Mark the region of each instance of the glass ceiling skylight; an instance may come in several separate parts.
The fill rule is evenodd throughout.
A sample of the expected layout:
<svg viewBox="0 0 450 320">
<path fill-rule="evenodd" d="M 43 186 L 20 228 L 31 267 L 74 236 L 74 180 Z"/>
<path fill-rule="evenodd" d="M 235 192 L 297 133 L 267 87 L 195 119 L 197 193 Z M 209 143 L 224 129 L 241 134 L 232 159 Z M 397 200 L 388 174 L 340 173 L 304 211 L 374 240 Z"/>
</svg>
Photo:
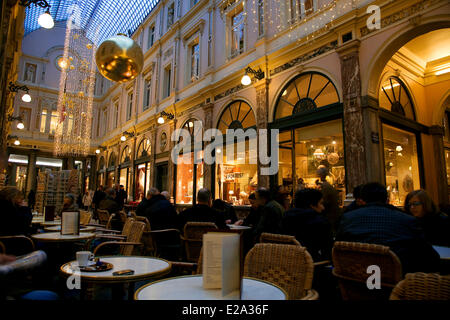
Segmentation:
<svg viewBox="0 0 450 320">
<path fill-rule="evenodd" d="M 132 34 L 144 20 L 152 10 L 158 4 L 159 0 L 65 0 L 61 1 L 53 0 L 46 0 L 51 5 L 50 12 L 55 22 L 67 20 L 69 16 L 73 16 L 86 32 L 86 36 L 98 45 L 105 39 L 118 33 Z M 39 28 L 38 18 L 46 9 L 32 5 L 26 9 L 26 16 L 24 24 L 25 31 L 25 35 Z"/>
</svg>

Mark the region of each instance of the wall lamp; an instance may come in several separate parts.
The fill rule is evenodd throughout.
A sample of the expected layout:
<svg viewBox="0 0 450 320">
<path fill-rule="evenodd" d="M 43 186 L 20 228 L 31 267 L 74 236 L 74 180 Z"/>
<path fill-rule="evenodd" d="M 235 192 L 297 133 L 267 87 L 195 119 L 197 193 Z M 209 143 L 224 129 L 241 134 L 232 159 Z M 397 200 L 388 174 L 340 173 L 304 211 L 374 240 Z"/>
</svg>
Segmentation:
<svg viewBox="0 0 450 320">
<path fill-rule="evenodd" d="M 19 5 L 26 7 L 30 7 L 33 3 L 34 4 L 36 8 L 38 6 L 42 8 L 47 9 L 44 13 L 39 16 L 38 21 L 39 25 L 44 28 L 49 29 L 53 28 L 54 24 L 53 18 L 52 18 L 49 10 L 51 6 L 50 5 L 46 0 L 20 0 Z"/>
<path fill-rule="evenodd" d="M 134 137 L 134 133 L 132 132 L 125 131 L 122 135 L 120 139 L 122 142 L 126 141 L 126 138 L 129 137 L 129 138 Z"/>
<path fill-rule="evenodd" d="M 8 121 L 17 121 L 15 120 L 19 121 L 17 125 L 17 129 L 21 130 L 25 128 L 24 127 L 23 120 L 21 116 L 17 116 L 17 117 L 9 115 L 8 117 Z"/>
<path fill-rule="evenodd" d="M 157 121 L 159 124 L 163 124 L 165 122 L 164 117 L 165 117 L 170 120 L 174 119 L 174 114 L 170 113 L 165 113 L 167 112 L 163 111 L 160 114 L 160 116 Z"/>
<path fill-rule="evenodd" d="M 10 139 L 14 139 L 14 145 L 19 146 L 20 144 L 19 138 L 18 136 L 14 136 L 8 135 L 8 140 Z"/>
<path fill-rule="evenodd" d="M 18 92 L 21 90 L 26 92 L 22 97 L 22 101 L 26 102 L 30 102 L 31 101 L 31 97 L 29 94 L 29 88 L 25 85 L 21 86 L 17 85 L 12 82 L 10 82 L 9 85 L 9 91 L 12 92 Z"/>
<path fill-rule="evenodd" d="M 102 152 L 100 151 L 105 151 L 106 149 L 107 148 L 103 146 L 99 146 L 95 151 L 96 154 L 100 154 Z"/>
<path fill-rule="evenodd" d="M 241 82 L 243 85 L 247 85 L 251 84 L 251 79 L 249 75 L 248 75 L 249 73 L 254 74 L 254 78 L 255 78 L 258 80 L 260 80 L 264 78 L 265 76 L 264 72 L 260 68 L 257 70 L 252 69 L 249 65 L 245 70 L 245 73 L 241 80 Z"/>
</svg>

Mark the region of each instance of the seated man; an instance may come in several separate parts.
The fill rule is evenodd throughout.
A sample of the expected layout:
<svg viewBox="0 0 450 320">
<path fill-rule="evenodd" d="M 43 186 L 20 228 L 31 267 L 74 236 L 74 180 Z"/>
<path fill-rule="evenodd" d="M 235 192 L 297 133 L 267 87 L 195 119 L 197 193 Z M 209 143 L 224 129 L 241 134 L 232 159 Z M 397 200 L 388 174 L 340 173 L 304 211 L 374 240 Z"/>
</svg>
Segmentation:
<svg viewBox="0 0 450 320">
<path fill-rule="evenodd" d="M 146 209 L 145 210 L 143 216 L 147 217 L 150 223 L 151 229 L 154 230 L 177 228 L 177 215 L 176 211 L 174 207 L 166 197 L 160 193 L 158 189 L 152 187 L 149 191 L 150 195 L 151 195 Z"/>
<path fill-rule="evenodd" d="M 198 191 L 197 196 L 197 204 L 192 207 L 185 210 L 178 215 L 179 226 L 179 230 L 183 233 L 184 225 L 188 222 L 214 222 L 219 229 L 227 229 L 225 221 L 224 216 L 212 208 L 211 207 L 211 193 L 207 188 L 203 188 Z"/>
<path fill-rule="evenodd" d="M 293 235 L 302 245 L 306 247 L 308 251 L 311 255 L 314 261 L 321 261 L 331 259 L 331 251 L 333 243 L 330 223 L 320 214 L 324 211 L 323 198 L 321 191 L 314 189 L 306 188 L 296 191 L 294 202 L 296 207 L 285 212 L 281 225 L 281 232 L 284 234 Z"/>
<path fill-rule="evenodd" d="M 158 194 L 158 190 L 155 188 L 150 188 L 147 192 L 147 194 L 138 205 L 136 209 L 136 215 L 141 216 L 145 216 L 145 212 L 146 210 L 150 205 L 150 201 L 153 195 L 154 195 Z"/>
<path fill-rule="evenodd" d="M 118 213 L 120 209 L 118 204 L 115 200 L 116 194 L 115 190 L 112 188 L 108 188 L 106 191 L 106 197 L 102 200 L 100 201 L 99 205 L 99 209 L 103 210 L 107 210 L 110 214 L 116 214 L 114 218 L 112 219 L 111 224 L 111 228 L 115 230 L 122 230 L 123 226 L 123 224 Z"/>
<path fill-rule="evenodd" d="M 383 185 L 374 182 L 364 185 L 361 191 L 361 196 L 364 206 L 358 209 L 345 213 L 342 218 L 335 241 L 345 241 L 377 244 L 388 246 L 399 258 L 402 264 L 403 273 L 414 272 L 435 272 L 439 271 L 440 256 L 425 239 L 422 229 L 420 228 L 416 219 L 404 213 L 395 207 L 388 204 L 388 197 L 386 189 Z"/>
<path fill-rule="evenodd" d="M 255 228 L 254 231 L 255 240 L 258 241 L 259 237 L 263 232 L 274 233 L 280 233 L 280 225 L 284 212 L 284 208 L 276 201 L 271 198 L 271 193 L 268 189 L 264 188 L 259 188 L 256 192 L 256 201 L 261 215 Z"/>
</svg>

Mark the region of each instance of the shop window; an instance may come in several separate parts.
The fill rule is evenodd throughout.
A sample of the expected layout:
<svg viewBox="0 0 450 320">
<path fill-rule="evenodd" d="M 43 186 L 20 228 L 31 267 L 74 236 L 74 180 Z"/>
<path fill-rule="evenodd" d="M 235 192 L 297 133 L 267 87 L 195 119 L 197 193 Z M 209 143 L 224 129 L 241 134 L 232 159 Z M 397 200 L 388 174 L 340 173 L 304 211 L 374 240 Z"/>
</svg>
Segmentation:
<svg viewBox="0 0 450 320">
<path fill-rule="evenodd" d="M 420 189 L 420 182 L 417 149 L 416 138 L 415 134 L 387 125 L 383 123 L 384 162 L 386 177 L 386 184 L 389 195 L 389 203 L 396 206 L 403 206 L 406 195 L 413 190 Z"/>
<path fill-rule="evenodd" d="M 149 108 L 151 101 L 151 88 L 152 82 L 151 84 L 151 79 L 150 77 L 146 79 L 144 83 L 144 99 L 143 110 L 147 110 Z"/>
<path fill-rule="evenodd" d="M 399 78 L 395 77 L 390 77 L 383 82 L 382 83 L 379 93 L 379 103 L 380 107 L 388 110 L 392 112 L 405 117 L 412 120 L 415 120 L 415 115 L 412 100 L 408 91 L 405 85 Z"/>
<path fill-rule="evenodd" d="M 197 39 L 197 42 L 195 42 L 189 47 L 190 51 L 190 61 L 189 65 L 190 69 L 190 81 L 193 82 L 197 80 L 198 80 L 200 72 L 200 47 Z"/>
<path fill-rule="evenodd" d="M 290 81 L 290 83 L 283 89 L 276 106 L 275 119 L 279 119 L 306 112 L 315 110 L 319 108 L 337 103 L 339 103 L 339 97 L 336 89 L 333 83 L 328 78 L 323 75 L 318 73 L 311 72 L 309 73 L 305 73 Z"/>
<path fill-rule="evenodd" d="M 449 127 L 450 121 L 449 122 L 450 116 L 450 112 L 448 111 L 446 111 L 443 118 L 444 137 L 444 142 L 449 143 L 450 143 L 450 125 Z"/>
<path fill-rule="evenodd" d="M 131 92 L 128 93 L 127 104 L 127 120 L 130 120 L 132 115 L 133 96 L 133 93 Z"/>
<path fill-rule="evenodd" d="M 195 202 L 196 192 L 204 186 L 203 168 L 203 162 L 197 163 L 197 159 L 203 159 L 203 150 L 194 150 L 194 143 L 196 135 L 200 133 L 201 128 L 196 126 L 196 119 L 189 119 L 183 126 L 182 128 L 188 130 L 191 138 L 191 152 L 178 155 L 176 170 L 177 170 L 176 193 L 176 203 L 183 204 L 188 204 Z M 194 151 L 198 152 L 197 157 L 194 157 Z M 202 145 L 201 147 L 198 149 L 202 149 Z M 182 137 L 180 137 L 181 142 Z"/>
<path fill-rule="evenodd" d="M 240 141 L 234 140 L 232 148 L 234 151 L 234 155 L 227 155 L 227 149 L 230 147 L 225 136 L 227 129 L 242 129 L 246 131 L 256 126 L 255 116 L 251 107 L 245 101 L 234 101 L 224 109 L 218 123 L 218 128 L 224 136 L 224 144 L 222 149 L 217 149 L 216 158 L 221 157 L 222 163 L 218 162 L 216 166 L 216 183 L 215 187 L 216 191 L 216 197 L 235 205 L 249 205 L 248 196 L 255 191 L 258 183 L 257 172 L 257 156 L 256 135 L 250 136 Z"/>
<path fill-rule="evenodd" d="M 148 33 L 147 50 L 151 48 L 153 46 L 155 37 L 155 26 L 153 25 L 149 27 Z"/>
<path fill-rule="evenodd" d="M 310 126 L 290 129 L 280 133 L 279 140 L 279 162 L 278 185 L 283 187 L 286 191 L 290 192 L 299 188 L 319 188 L 319 177 L 316 171 L 321 167 L 326 167 L 329 173 L 326 178 L 329 183 L 339 192 L 339 202 L 341 206 L 346 195 L 345 184 L 344 147 L 343 139 L 342 120 L 339 119 Z"/>
</svg>

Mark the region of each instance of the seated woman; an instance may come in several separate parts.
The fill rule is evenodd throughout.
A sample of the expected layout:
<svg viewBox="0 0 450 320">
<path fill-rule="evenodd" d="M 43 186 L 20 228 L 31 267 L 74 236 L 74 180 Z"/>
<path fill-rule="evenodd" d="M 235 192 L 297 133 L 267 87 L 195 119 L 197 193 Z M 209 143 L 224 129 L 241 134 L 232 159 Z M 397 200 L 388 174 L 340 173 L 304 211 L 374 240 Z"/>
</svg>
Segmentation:
<svg viewBox="0 0 450 320">
<path fill-rule="evenodd" d="M 24 197 L 21 191 L 14 187 L 6 187 L 0 191 L 0 208 L 2 208 L 0 212 L 0 236 L 23 235 L 28 235 L 31 231 L 31 226 L 32 214 L 30 209 L 24 202 Z"/>
<path fill-rule="evenodd" d="M 421 189 L 422 190 L 415 190 L 411 192 L 406 196 L 404 206 L 406 213 L 417 218 L 425 234 L 425 239 L 433 245 L 450 246 L 450 218 L 445 214 L 440 212 L 431 198 L 426 191 Z"/>
<path fill-rule="evenodd" d="M 63 202 L 63 206 L 59 213 L 59 216 L 61 216 L 61 213 L 67 211 L 78 211 L 79 209 L 79 208 L 75 200 L 76 198 L 75 194 L 67 193 L 64 198 Z"/>
<path fill-rule="evenodd" d="M 321 214 L 324 209 L 322 192 L 315 189 L 306 188 L 296 191 L 294 202 L 295 208 L 286 211 L 281 222 L 281 233 L 295 236 L 300 243 L 307 248 L 314 261 L 321 261 L 330 259 L 333 242 L 331 232 L 331 227 L 327 220 Z"/>
</svg>

